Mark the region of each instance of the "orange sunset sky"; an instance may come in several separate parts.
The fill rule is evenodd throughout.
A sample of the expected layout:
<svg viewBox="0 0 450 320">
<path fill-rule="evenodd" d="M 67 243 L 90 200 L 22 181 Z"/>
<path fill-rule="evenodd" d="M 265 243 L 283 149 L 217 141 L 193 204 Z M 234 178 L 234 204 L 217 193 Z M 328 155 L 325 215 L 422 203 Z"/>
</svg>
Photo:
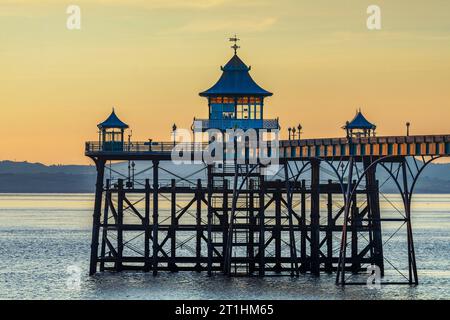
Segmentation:
<svg viewBox="0 0 450 320">
<path fill-rule="evenodd" d="M 266 101 L 266 118 L 279 117 L 285 136 L 287 127 L 301 123 L 304 128 L 304 138 L 343 136 L 341 126 L 353 117 L 356 109 L 361 108 L 368 119 L 377 124 L 379 135 L 404 134 L 406 121 L 410 121 L 413 134 L 450 133 L 450 1 L 446 0 L 314 0 L 197 0 L 82 0 L 64 1 L 0 0 L 0 159 L 62 164 L 91 163 L 84 155 L 84 141 L 97 139 L 96 125 L 107 117 L 114 105 L 120 118 L 132 126 L 134 139 L 170 140 L 170 128 L 174 122 L 180 127 L 190 128 L 193 117 L 207 117 L 207 102 L 197 94 L 214 84 L 220 75 L 220 65 L 224 65 L 232 55 L 228 38 L 236 33 L 241 38 L 239 56 L 252 67 L 251 75 L 263 87 L 275 94 Z M 382 12 L 382 31 L 369 31 L 366 26 L 367 7 L 372 4 L 380 5 Z M 82 21 L 82 30 L 67 30 L 66 25 L 68 4 L 80 5 Z"/>
</svg>

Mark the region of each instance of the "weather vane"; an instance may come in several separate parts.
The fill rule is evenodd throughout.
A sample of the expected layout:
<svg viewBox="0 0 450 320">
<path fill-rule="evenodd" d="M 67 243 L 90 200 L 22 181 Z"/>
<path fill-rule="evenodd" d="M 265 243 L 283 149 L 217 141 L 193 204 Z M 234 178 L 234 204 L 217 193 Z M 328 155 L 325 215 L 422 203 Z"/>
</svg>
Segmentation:
<svg viewBox="0 0 450 320">
<path fill-rule="evenodd" d="M 234 45 L 230 47 L 235 50 L 234 51 L 235 55 L 237 54 L 237 50 L 241 47 L 237 45 L 237 42 L 241 40 L 235 35 L 234 37 L 229 38 L 230 43 L 231 42 L 234 42 Z"/>
</svg>

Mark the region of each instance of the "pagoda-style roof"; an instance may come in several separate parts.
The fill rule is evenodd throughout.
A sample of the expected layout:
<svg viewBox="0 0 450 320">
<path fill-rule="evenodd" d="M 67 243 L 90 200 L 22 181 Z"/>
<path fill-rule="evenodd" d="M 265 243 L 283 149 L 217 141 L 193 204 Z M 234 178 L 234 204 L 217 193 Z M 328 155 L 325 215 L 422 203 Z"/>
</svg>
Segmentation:
<svg viewBox="0 0 450 320">
<path fill-rule="evenodd" d="M 249 73 L 251 68 L 249 67 L 235 54 L 225 66 L 221 68 L 223 72 L 221 77 L 215 85 L 209 89 L 200 93 L 200 96 L 205 97 L 223 95 L 229 95 L 236 96 L 234 95 L 272 96 L 272 93 L 265 90 L 258 85 L 252 78 Z"/>
<path fill-rule="evenodd" d="M 130 127 L 125 123 L 119 119 L 115 113 L 114 109 L 113 108 L 112 112 L 108 118 L 97 126 L 100 129 L 111 129 L 115 128 L 122 129 L 126 129 Z"/>
<path fill-rule="evenodd" d="M 358 111 L 356 114 L 356 115 L 352 121 L 346 124 L 345 129 L 376 129 L 376 125 L 373 124 L 368 121 L 361 112 L 362 111 Z"/>
</svg>

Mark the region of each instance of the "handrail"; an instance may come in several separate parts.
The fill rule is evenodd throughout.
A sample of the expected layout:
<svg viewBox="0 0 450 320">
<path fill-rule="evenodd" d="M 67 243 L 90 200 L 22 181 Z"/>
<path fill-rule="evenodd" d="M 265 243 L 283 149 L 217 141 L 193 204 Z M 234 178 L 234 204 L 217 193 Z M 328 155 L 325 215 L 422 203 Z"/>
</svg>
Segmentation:
<svg viewBox="0 0 450 320">
<path fill-rule="evenodd" d="M 279 156 L 283 158 L 308 157 L 326 157 L 359 155 L 363 156 L 374 155 L 378 156 L 385 155 L 410 155 L 414 156 L 437 155 L 443 155 L 450 156 L 450 135 L 417 135 L 415 136 L 386 136 L 351 138 L 334 138 L 294 140 L 266 141 L 268 147 L 273 152 L 274 148 L 278 148 Z M 176 145 L 178 151 L 194 153 L 208 150 L 209 144 L 205 142 L 187 143 L 161 142 L 107 142 L 103 143 L 96 141 L 94 142 L 86 142 L 85 151 L 86 155 L 93 155 L 98 153 L 102 153 L 106 155 L 122 155 L 126 153 L 145 154 L 159 154 L 163 156 L 170 155 Z M 245 149 L 254 149 L 253 145 L 248 140 L 245 144 Z"/>
<path fill-rule="evenodd" d="M 206 129 L 213 128 L 225 128 L 223 127 L 232 128 L 236 127 L 243 129 L 257 128 L 264 129 L 279 129 L 279 119 L 237 119 L 233 118 L 223 119 L 199 119 L 195 118 L 193 122 L 201 122 L 202 128 Z"/>
<path fill-rule="evenodd" d="M 207 147 L 208 143 L 178 143 L 174 144 L 174 142 L 116 142 L 106 142 L 104 143 L 96 141 L 87 141 L 85 147 L 85 151 L 88 152 L 156 152 L 164 152 L 171 153 L 175 145 L 182 148 L 187 151 L 199 151 L 203 150 Z"/>
<path fill-rule="evenodd" d="M 202 151 L 207 150 L 210 144 L 206 142 L 186 143 L 162 142 L 152 142 L 151 144 L 148 142 L 107 142 L 103 143 L 96 141 L 88 141 L 85 145 L 85 151 L 88 152 L 157 152 L 164 152 L 168 153 L 172 152 L 175 146 L 176 146 L 178 150 L 181 150 L 189 152 L 196 151 Z M 247 140 L 244 145 L 247 147 L 252 146 Z M 271 146 L 271 142 L 267 141 L 267 146 Z"/>
</svg>

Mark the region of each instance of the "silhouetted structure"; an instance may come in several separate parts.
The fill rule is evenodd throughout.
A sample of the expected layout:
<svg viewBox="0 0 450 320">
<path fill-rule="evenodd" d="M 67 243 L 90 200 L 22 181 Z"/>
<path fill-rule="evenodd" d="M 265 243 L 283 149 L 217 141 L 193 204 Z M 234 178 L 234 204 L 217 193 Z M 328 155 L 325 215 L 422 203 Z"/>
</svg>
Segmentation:
<svg viewBox="0 0 450 320">
<path fill-rule="evenodd" d="M 411 221 L 411 200 L 416 182 L 426 165 L 440 157 L 450 155 L 450 136 L 407 136 L 377 137 L 373 135 L 375 128 L 359 111 L 355 118 L 345 126 L 347 137 L 331 139 L 284 140 L 276 147 L 279 154 L 280 168 L 273 176 L 264 176 L 265 165 L 237 162 L 235 157 L 219 163 L 199 165 L 194 173 L 179 174 L 163 166 L 170 161 L 174 142 L 123 142 L 123 130 L 128 127 L 113 114 L 99 129 L 119 128 L 120 137 L 86 143 L 86 155 L 95 161 L 98 173 L 97 178 L 92 237 L 90 275 L 99 270 L 140 270 L 153 272 L 190 270 L 205 271 L 210 275 L 217 272 L 233 275 L 299 274 L 309 272 L 318 276 L 322 272 L 336 272 L 336 282 L 343 285 L 350 281 L 346 276 L 350 273 L 356 277 L 372 265 L 378 266 L 382 276 L 385 272 L 385 255 L 383 246 L 390 238 L 383 238 L 383 224 L 398 223 L 404 227 L 406 238 L 406 284 L 417 284 L 418 280 Z M 278 120 L 263 120 L 264 98 L 272 95 L 252 81 L 248 68 L 237 55 L 234 45 L 235 54 L 223 69 L 223 73 L 217 84 L 200 94 L 208 99 L 209 119 L 195 121 L 194 130 L 214 128 L 224 131 L 231 128 L 275 130 L 279 128 Z M 380 184 L 376 177 L 377 170 L 385 170 L 398 187 L 403 207 L 398 216 L 382 216 L 380 208 Z M 104 178 L 106 161 L 146 161 L 149 167 L 130 177 L 117 172 L 114 177 Z M 191 146 L 189 154 L 191 158 L 205 146 L 199 143 Z M 198 172 L 204 172 L 204 178 L 191 178 Z M 161 174 L 169 175 L 171 179 L 161 178 Z"/>
<path fill-rule="evenodd" d="M 199 94 L 208 99 L 209 113 L 209 119 L 205 120 L 199 119 L 194 119 L 194 130 L 200 130 L 217 129 L 222 130 L 239 128 L 244 129 L 262 129 L 273 130 L 279 128 L 278 119 L 264 119 L 264 99 L 273 95 L 259 86 L 251 77 L 249 73 L 251 68 L 246 66 L 236 53 L 225 66 L 220 69 L 224 72 L 217 83 L 209 89 Z"/>
<path fill-rule="evenodd" d="M 364 137 L 370 137 L 371 135 L 375 136 L 375 134 L 376 126 L 368 121 L 364 116 L 361 111 L 362 110 L 358 110 L 354 118 L 351 122 L 347 122 L 343 129 L 345 129 L 347 133 L 347 138 L 355 137 L 359 138 Z"/>
<path fill-rule="evenodd" d="M 109 116 L 104 122 L 98 124 L 99 132 L 99 142 L 101 145 L 103 151 L 122 151 L 124 143 L 124 131 L 130 127 L 120 120 L 115 113 L 114 108 Z"/>
</svg>

